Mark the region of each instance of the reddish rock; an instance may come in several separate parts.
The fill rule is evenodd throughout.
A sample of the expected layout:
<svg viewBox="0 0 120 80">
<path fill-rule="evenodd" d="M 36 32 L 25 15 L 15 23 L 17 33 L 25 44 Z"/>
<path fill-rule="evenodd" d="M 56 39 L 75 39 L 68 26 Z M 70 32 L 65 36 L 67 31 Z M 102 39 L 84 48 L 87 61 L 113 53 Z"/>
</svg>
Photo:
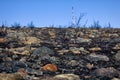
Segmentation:
<svg viewBox="0 0 120 80">
<path fill-rule="evenodd" d="M 47 71 L 56 72 L 58 70 L 56 65 L 54 64 L 46 64 L 45 66 L 41 67 L 41 70 Z"/>
<path fill-rule="evenodd" d="M 0 43 L 5 43 L 6 41 L 6 39 L 4 38 L 0 38 Z"/>
</svg>

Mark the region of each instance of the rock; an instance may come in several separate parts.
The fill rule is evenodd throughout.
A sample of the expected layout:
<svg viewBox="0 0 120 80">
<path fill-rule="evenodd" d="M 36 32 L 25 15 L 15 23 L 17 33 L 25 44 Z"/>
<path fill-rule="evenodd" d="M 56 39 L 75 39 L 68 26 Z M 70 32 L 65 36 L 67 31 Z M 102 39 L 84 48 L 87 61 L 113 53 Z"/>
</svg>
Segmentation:
<svg viewBox="0 0 120 80">
<path fill-rule="evenodd" d="M 113 43 L 119 43 L 120 42 L 120 38 L 113 38 L 115 39 L 111 39 L 110 42 Z"/>
<path fill-rule="evenodd" d="M 0 38 L 0 43 L 6 43 L 8 41 L 4 38 Z"/>
<path fill-rule="evenodd" d="M 89 37 L 90 38 L 95 38 L 96 36 L 94 34 L 90 34 Z M 98 36 L 98 35 L 97 34 L 97 36 Z"/>
<path fill-rule="evenodd" d="M 31 68 L 27 68 L 26 72 L 31 75 L 42 76 L 43 76 L 43 72 L 40 70 L 36 70 Z"/>
<path fill-rule="evenodd" d="M 22 75 L 19 73 L 8 74 L 0 73 L 0 80 L 25 80 L 24 77 L 24 75 Z"/>
<path fill-rule="evenodd" d="M 28 34 L 24 32 L 12 32 L 8 33 L 8 35 L 6 37 L 7 40 L 10 41 L 16 41 L 21 44 L 39 44 L 40 43 L 40 39 L 36 38 L 37 37 L 28 36 Z"/>
<path fill-rule="evenodd" d="M 89 54 L 91 55 L 86 56 L 87 59 L 91 61 L 101 61 L 99 60 L 104 61 L 109 61 L 109 57 L 108 57 L 104 55 L 97 54 L 93 53 Z"/>
<path fill-rule="evenodd" d="M 104 77 L 104 76 L 112 78 L 116 76 L 120 77 L 120 71 L 117 70 L 112 67 L 108 68 L 102 68 L 96 69 L 93 73 L 95 76 L 99 76 Z"/>
<path fill-rule="evenodd" d="M 10 32 L 6 35 L 6 39 L 9 41 L 19 41 L 17 40 L 21 41 L 25 41 L 25 39 L 28 35 L 28 34 L 24 32 L 20 32 L 14 31 L 16 32 Z"/>
<path fill-rule="evenodd" d="M 56 65 L 54 64 L 46 64 L 45 66 L 41 67 L 41 70 L 53 72 L 56 72 L 58 70 Z"/>
<path fill-rule="evenodd" d="M 74 54 L 80 54 L 80 51 L 78 50 L 72 50 L 70 51 Z"/>
<path fill-rule="evenodd" d="M 115 50 L 120 50 L 120 43 L 119 43 L 115 45 L 112 49 Z"/>
<path fill-rule="evenodd" d="M 41 47 L 40 47 L 33 51 L 33 54 L 32 52 L 31 57 L 35 58 L 36 57 L 40 57 L 41 58 L 47 56 L 55 54 L 54 53 L 52 50 L 47 47 L 43 47 L 45 46 Z"/>
<path fill-rule="evenodd" d="M 83 36 L 85 34 L 82 32 L 77 32 L 76 35 L 78 37 Z"/>
<path fill-rule="evenodd" d="M 48 31 L 49 34 L 51 39 L 54 39 L 56 37 L 55 32 L 51 31 Z"/>
<path fill-rule="evenodd" d="M 55 76 L 54 75 L 53 80 L 80 80 L 80 77 L 78 75 L 72 74 L 60 74 Z"/>
<path fill-rule="evenodd" d="M 63 50 L 57 51 L 61 54 L 68 53 L 68 52 L 72 52 L 74 54 L 88 54 L 90 52 L 86 50 L 85 51 L 84 47 L 77 48 L 74 46 L 75 47 L 70 47 L 69 50 Z"/>
<path fill-rule="evenodd" d="M 9 51 L 15 54 L 26 55 L 30 55 L 30 50 L 27 50 L 26 47 L 20 47 L 16 48 L 13 48 L 9 49 Z"/>
<path fill-rule="evenodd" d="M 9 62 L 10 61 L 11 63 L 12 59 L 13 58 L 5 56 L 1 58 L 3 60 L 1 61 L 7 62 L 8 61 Z"/>
<path fill-rule="evenodd" d="M 79 64 L 79 62 L 75 60 L 72 60 L 68 62 L 68 66 L 69 65 L 73 67 L 80 65 Z"/>
<path fill-rule="evenodd" d="M 15 61 L 14 64 L 14 68 L 26 68 L 27 66 L 27 64 L 23 62 L 19 61 Z"/>
<path fill-rule="evenodd" d="M 95 66 L 93 64 L 87 63 L 86 67 L 89 69 L 91 69 Z"/>
<path fill-rule="evenodd" d="M 65 37 L 72 38 L 74 38 L 76 34 L 76 33 L 75 29 L 67 29 L 65 33 Z"/>
<path fill-rule="evenodd" d="M 120 61 L 120 51 L 119 51 L 114 55 L 116 56 L 114 56 L 116 61 Z"/>
<path fill-rule="evenodd" d="M 113 34 L 109 34 L 109 37 L 115 38 L 119 37 L 119 35 L 115 33 L 111 33 Z"/>
<path fill-rule="evenodd" d="M 95 47 L 93 48 L 89 48 L 89 51 L 94 51 L 92 52 L 96 51 L 100 51 L 103 50 L 99 47 Z"/>
<path fill-rule="evenodd" d="M 83 54 L 88 54 L 91 53 L 83 48 L 85 47 L 80 47 L 79 49 L 82 55 Z"/>
<path fill-rule="evenodd" d="M 76 43 L 87 43 L 91 42 L 91 39 L 81 38 L 78 37 L 76 40 Z"/>
<path fill-rule="evenodd" d="M 63 54 L 69 52 L 69 50 L 59 50 L 57 51 L 59 54 Z"/>
<path fill-rule="evenodd" d="M 69 50 L 70 51 L 74 54 L 80 54 L 80 52 L 79 48 L 74 47 L 70 47 Z"/>
<path fill-rule="evenodd" d="M 50 57 L 49 61 L 54 64 L 59 64 L 60 62 L 59 58 L 54 56 Z"/>
<path fill-rule="evenodd" d="M 25 41 L 21 41 L 21 43 L 28 44 L 39 44 L 41 42 L 40 39 L 39 39 L 35 37 L 26 37 L 26 40 Z"/>
<path fill-rule="evenodd" d="M 11 73 L 13 69 L 13 66 L 14 62 L 10 61 L 5 61 L 1 63 L 0 66 L 0 71 L 4 72 Z"/>
<path fill-rule="evenodd" d="M 120 80 L 120 78 L 114 78 L 111 80 Z"/>
</svg>

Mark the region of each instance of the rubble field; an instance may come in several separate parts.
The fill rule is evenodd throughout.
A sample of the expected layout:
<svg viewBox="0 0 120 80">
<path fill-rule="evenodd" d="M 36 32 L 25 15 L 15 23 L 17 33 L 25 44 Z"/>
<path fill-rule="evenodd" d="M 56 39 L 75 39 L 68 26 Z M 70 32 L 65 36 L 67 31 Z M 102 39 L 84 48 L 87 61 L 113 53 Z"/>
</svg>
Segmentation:
<svg viewBox="0 0 120 80">
<path fill-rule="evenodd" d="M 34 29 L 28 28 L 21 28 L 17 29 L 13 28 L 0 28 L 0 80 L 120 80 L 120 29 L 108 28 L 99 29 L 79 28 L 32 28 Z"/>
</svg>

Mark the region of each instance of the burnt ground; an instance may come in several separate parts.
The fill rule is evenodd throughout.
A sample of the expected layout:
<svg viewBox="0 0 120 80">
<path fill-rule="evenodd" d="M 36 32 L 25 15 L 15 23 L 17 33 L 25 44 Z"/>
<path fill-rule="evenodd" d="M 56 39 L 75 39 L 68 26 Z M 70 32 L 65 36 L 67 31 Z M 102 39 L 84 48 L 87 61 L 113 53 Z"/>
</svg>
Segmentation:
<svg viewBox="0 0 120 80">
<path fill-rule="evenodd" d="M 81 80 L 83 79 L 88 80 L 97 80 L 95 79 L 102 80 L 110 80 L 116 78 L 120 79 L 120 29 L 111 29 L 113 28 L 107 29 L 98 29 L 78 28 L 32 28 L 34 29 L 26 28 L 22 28 L 18 29 L 8 28 L 6 29 L 0 28 L 0 73 L 6 73 L 6 74 L 19 72 L 22 68 L 28 76 L 30 78 L 29 79 L 34 77 L 30 77 L 33 76 L 39 78 L 44 78 L 49 77 L 49 79 L 53 80 L 52 77 L 61 74 L 69 74 L 71 73 L 79 76 Z M 52 64 L 52 67 L 48 68 L 50 66 L 45 66 L 48 64 Z M 53 67 L 56 66 L 55 68 Z"/>
</svg>

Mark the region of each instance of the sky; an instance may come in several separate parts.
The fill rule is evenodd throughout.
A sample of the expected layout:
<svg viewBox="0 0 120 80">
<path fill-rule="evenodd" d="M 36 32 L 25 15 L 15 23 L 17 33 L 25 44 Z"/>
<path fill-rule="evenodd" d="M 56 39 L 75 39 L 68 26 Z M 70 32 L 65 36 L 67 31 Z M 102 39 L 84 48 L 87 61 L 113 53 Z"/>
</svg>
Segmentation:
<svg viewBox="0 0 120 80">
<path fill-rule="evenodd" d="M 113 27 L 120 27 L 120 0 L 0 0 L 0 25 L 3 24 L 7 24 L 5 25 L 10 26 L 16 22 L 21 24 L 21 26 L 26 26 L 32 21 L 35 26 L 43 27 L 47 26 L 51 26 L 52 25 L 57 26 L 61 25 L 62 26 L 66 26 L 71 25 L 72 21 L 72 6 L 74 7 L 74 11 L 75 21 L 77 22 L 80 15 L 81 14 L 85 14 L 82 18 L 80 22 L 81 26 L 82 25 L 86 24 L 88 26 L 92 25 L 94 21 L 99 21 L 102 26 L 107 26 L 109 22 L 112 26 Z"/>
</svg>

